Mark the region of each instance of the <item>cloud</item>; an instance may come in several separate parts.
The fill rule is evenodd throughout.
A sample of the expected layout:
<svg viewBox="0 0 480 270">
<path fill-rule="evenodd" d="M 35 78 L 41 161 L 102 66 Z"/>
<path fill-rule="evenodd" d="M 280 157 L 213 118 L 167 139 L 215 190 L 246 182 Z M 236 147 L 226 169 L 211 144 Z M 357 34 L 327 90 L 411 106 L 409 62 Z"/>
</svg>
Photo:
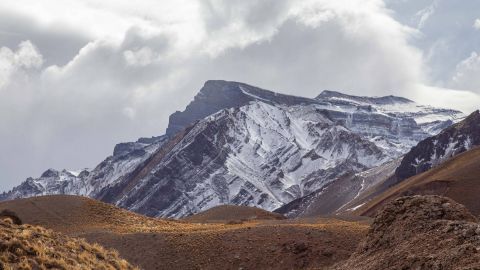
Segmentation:
<svg viewBox="0 0 480 270">
<path fill-rule="evenodd" d="M 480 95 L 466 90 L 462 90 L 446 88 L 432 86 L 428 86 L 421 84 L 418 84 L 410 86 L 415 90 L 410 97 L 414 100 L 423 104 L 428 104 L 434 106 L 448 108 L 452 108 L 451 104 L 454 105 L 456 109 L 460 110 L 467 114 L 468 114 L 476 110 L 480 109 Z"/>
<path fill-rule="evenodd" d="M 432 4 L 423 9 L 419 11 L 415 14 L 418 19 L 418 23 L 417 28 L 420 29 L 424 28 L 424 27 L 426 23 L 435 12 L 436 7 L 437 5 L 437 1 L 434 1 Z"/>
<path fill-rule="evenodd" d="M 43 59 L 42 55 L 38 52 L 35 46 L 29 41 L 25 41 L 20 43 L 17 50 L 13 51 L 6 47 L 0 47 L 0 91 L 4 88 L 14 80 L 19 80 L 23 77 L 28 76 L 28 72 L 37 69 L 41 67 L 43 63 Z"/>
<path fill-rule="evenodd" d="M 31 41 L 35 45 L 38 50 L 42 52 L 45 66 L 54 64 L 63 65 L 72 59 L 78 52 L 78 50 L 87 44 L 89 40 L 83 32 L 76 29 L 65 24 L 59 23 L 51 25 L 44 25 L 34 17 L 30 17 L 17 13 L 8 13 L 6 9 L 0 8 L 0 45 L 5 47 L 14 48 L 21 42 L 27 40 Z"/>
<path fill-rule="evenodd" d="M 480 19 L 476 19 L 473 25 L 474 28 L 478 30 L 480 30 Z"/>
<path fill-rule="evenodd" d="M 480 93 L 480 55 L 476 52 L 472 52 L 470 56 L 462 61 L 457 65 L 456 69 L 451 81 L 451 86 L 455 88 L 462 89 L 471 90 L 475 92 Z"/>
</svg>

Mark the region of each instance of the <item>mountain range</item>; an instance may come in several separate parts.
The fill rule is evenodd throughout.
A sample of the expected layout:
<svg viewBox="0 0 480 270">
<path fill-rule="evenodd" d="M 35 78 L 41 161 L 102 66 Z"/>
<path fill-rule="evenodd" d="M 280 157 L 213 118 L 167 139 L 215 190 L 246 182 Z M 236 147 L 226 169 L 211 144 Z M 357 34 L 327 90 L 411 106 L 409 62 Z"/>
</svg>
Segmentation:
<svg viewBox="0 0 480 270">
<path fill-rule="evenodd" d="M 42 195 L 65 194 L 86 196 L 116 205 L 149 216 L 179 218 L 200 212 L 219 205 L 228 204 L 258 207 L 269 211 L 276 210 L 292 217 L 313 214 L 327 214 L 354 211 L 374 195 L 407 178 L 430 168 L 447 158 L 469 149 L 479 143 L 475 114 L 468 117 L 458 111 L 421 105 L 402 97 L 359 97 L 332 91 L 322 91 L 315 99 L 285 95 L 237 82 L 219 81 L 207 81 L 185 110 L 171 114 L 166 134 L 159 136 L 116 145 L 112 154 L 94 168 L 77 171 L 48 169 L 38 178 L 29 178 L 11 191 L 0 195 L 0 201 Z"/>
</svg>

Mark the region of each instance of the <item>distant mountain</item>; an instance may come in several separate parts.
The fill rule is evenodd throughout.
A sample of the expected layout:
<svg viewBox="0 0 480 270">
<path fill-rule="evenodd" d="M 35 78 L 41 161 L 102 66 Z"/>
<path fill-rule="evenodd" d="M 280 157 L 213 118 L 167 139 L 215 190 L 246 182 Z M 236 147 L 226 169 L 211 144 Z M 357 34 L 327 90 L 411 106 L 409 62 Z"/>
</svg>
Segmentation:
<svg viewBox="0 0 480 270">
<path fill-rule="evenodd" d="M 171 116 L 166 135 L 117 145 L 113 154 L 95 168 L 78 173 L 50 170 L 37 179 L 30 178 L 10 192 L 0 195 L 2 200 L 50 194 L 71 194 L 88 196 L 151 216 L 172 217 L 182 217 L 202 211 L 221 204 L 231 204 L 260 207 L 269 211 L 328 186 L 333 180 L 345 175 L 354 175 L 397 159 L 420 141 L 435 134 L 442 128 L 460 120 L 465 116 L 461 112 L 424 106 L 407 99 L 393 96 L 372 98 L 352 96 L 326 90 L 313 99 L 284 95 L 236 82 L 208 81 L 183 112 L 176 112 Z M 351 189 L 352 194 L 361 185 Z"/>
<path fill-rule="evenodd" d="M 86 169 L 74 172 L 66 170 L 58 171 L 54 169 L 49 169 L 42 174 L 39 178 L 29 178 L 18 186 L 7 193 L 0 194 L 0 200 L 6 200 L 36 196 L 62 194 L 67 194 L 88 196 L 95 198 L 97 193 L 108 186 L 116 182 L 121 180 L 123 176 L 132 171 L 141 163 L 148 159 L 168 138 L 164 136 L 159 137 L 147 138 L 141 138 L 136 142 L 116 144 L 113 155 L 108 157 L 93 169 Z"/>
</svg>

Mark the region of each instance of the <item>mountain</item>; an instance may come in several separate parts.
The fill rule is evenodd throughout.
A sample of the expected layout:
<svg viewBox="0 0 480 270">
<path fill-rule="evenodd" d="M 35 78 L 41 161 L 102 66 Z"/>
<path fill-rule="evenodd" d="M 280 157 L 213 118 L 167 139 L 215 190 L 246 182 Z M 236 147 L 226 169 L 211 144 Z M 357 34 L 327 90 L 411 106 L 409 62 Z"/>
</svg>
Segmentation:
<svg viewBox="0 0 480 270">
<path fill-rule="evenodd" d="M 202 120 L 186 131 L 178 134 L 174 140 L 175 144 L 166 151 L 160 151 L 150 163 L 145 163 L 134 173 L 126 177 L 123 182 L 100 194 L 100 200 L 115 203 L 129 209 L 154 216 L 181 217 L 222 204 L 230 204 L 256 206 L 268 210 L 273 210 L 292 200 L 303 196 L 319 188 L 346 170 L 361 171 L 389 161 L 389 157 L 374 144 L 330 120 L 313 106 L 275 106 L 256 101 L 245 106 L 221 111 Z M 144 175 L 142 171 L 153 172 Z"/>
<path fill-rule="evenodd" d="M 395 169 L 400 165 L 401 157 L 394 160 L 360 173 L 347 173 L 335 179 L 324 187 L 313 192 L 306 196 L 296 199 L 274 211 L 285 215 L 290 218 L 303 218 L 320 216 L 325 215 L 342 215 L 349 214 L 370 199 L 371 197 L 382 193 L 394 178 Z"/>
<path fill-rule="evenodd" d="M 87 196 L 117 205 L 149 216 L 181 218 L 223 204 L 253 206 L 268 210 L 273 210 L 325 187 L 335 179 L 348 174 L 354 175 L 397 159 L 420 141 L 435 134 L 442 128 L 464 118 L 461 112 L 424 106 L 402 97 L 357 97 L 326 90 L 313 99 L 284 95 L 236 82 L 208 81 L 183 112 L 176 112 L 171 116 L 166 135 L 117 145 L 113 154 L 92 170 L 86 170 L 77 175 L 67 171 L 50 170 L 37 179 L 30 178 L 10 192 L 0 195 L 2 200 L 50 194 L 70 194 Z"/>
<path fill-rule="evenodd" d="M 467 201 L 469 191 L 465 189 L 465 197 L 461 198 L 461 193 L 455 193 L 458 188 L 472 186 L 474 179 L 462 178 L 467 172 L 474 176 L 478 173 L 472 168 L 465 168 L 464 164 L 468 164 L 463 156 L 443 165 L 442 164 L 451 158 L 480 144 L 480 115 L 478 111 L 473 113 L 463 120 L 443 130 L 437 135 L 427 138 L 420 142 L 403 157 L 367 171 L 355 174 L 345 175 L 336 179 L 324 187 L 307 196 L 297 199 L 275 211 L 291 217 L 303 217 L 332 214 L 344 214 L 354 212 L 373 214 L 373 210 L 361 210 L 365 207 L 379 201 L 383 204 L 393 198 L 407 194 L 436 194 L 451 197 L 470 207 L 472 212 L 477 213 L 477 208 L 473 202 Z M 437 170 L 441 170 L 441 177 L 446 178 L 444 171 L 448 171 L 448 179 L 456 179 L 451 183 L 444 178 L 440 184 L 434 177 L 438 177 Z M 474 167 L 480 165 L 474 152 L 468 155 Z M 431 169 L 426 175 L 414 176 Z M 471 197 L 477 190 L 473 187 Z M 406 176 L 413 178 L 405 180 Z M 446 165 L 449 170 L 444 170 Z M 378 204 L 374 210 L 378 209 Z"/>
<path fill-rule="evenodd" d="M 480 145 L 480 112 L 476 111 L 470 115 L 464 120 L 447 128 L 437 135 L 426 139 L 422 141 L 407 153 L 396 171 L 396 175 L 402 180 L 426 171 L 440 164 L 449 158 L 466 151 L 476 145 Z"/>
<path fill-rule="evenodd" d="M 82 195 L 94 198 L 99 191 L 117 181 L 120 181 L 123 176 L 132 171 L 141 163 L 148 159 L 168 138 L 164 136 L 159 137 L 145 138 L 140 138 L 137 142 L 121 143 L 115 146 L 112 156 L 109 156 L 92 170 L 86 169 L 75 171 L 48 169 L 38 178 L 29 178 L 18 186 L 7 193 L 0 194 L 0 200 L 8 200 L 36 196 L 62 194 Z"/>
<path fill-rule="evenodd" d="M 478 195 L 480 191 L 480 149 L 478 146 L 468 151 L 451 158 L 434 168 L 421 174 L 409 178 L 383 192 L 364 205 L 355 210 L 356 214 L 370 216 L 375 214 L 382 206 L 398 197 L 406 195 L 425 194 L 433 194 L 448 197 L 466 206 L 473 214 L 480 215 L 480 204 L 478 199 Z"/>
<path fill-rule="evenodd" d="M 310 104 L 316 102 L 311 99 L 281 94 L 242 83 L 217 80 L 219 81 L 212 80 L 206 82 L 199 92 L 183 112 L 178 111 L 172 114 L 169 118 L 169 123 L 166 132 L 166 136 L 172 136 L 179 132 L 196 121 L 204 118 L 221 110 L 226 109 L 243 106 L 253 101 L 261 101 L 269 104 L 282 105 L 287 105 Z"/>
</svg>

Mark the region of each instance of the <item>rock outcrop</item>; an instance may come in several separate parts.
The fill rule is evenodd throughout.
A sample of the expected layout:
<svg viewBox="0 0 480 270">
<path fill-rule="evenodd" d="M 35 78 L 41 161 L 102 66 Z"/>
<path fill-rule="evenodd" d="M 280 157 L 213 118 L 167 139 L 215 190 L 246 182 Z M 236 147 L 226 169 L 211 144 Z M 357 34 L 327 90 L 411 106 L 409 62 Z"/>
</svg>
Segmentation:
<svg viewBox="0 0 480 270">
<path fill-rule="evenodd" d="M 399 198 L 391 202 L 378 212 L 366 238 L 348 260 L 337 265 L 333 269 L 425 269 L 480 269 L 480 225 L 476 217 L 471 214 L 465 207 L 448 198 L 437 196 L 413 196 Z"/>
</svg>

